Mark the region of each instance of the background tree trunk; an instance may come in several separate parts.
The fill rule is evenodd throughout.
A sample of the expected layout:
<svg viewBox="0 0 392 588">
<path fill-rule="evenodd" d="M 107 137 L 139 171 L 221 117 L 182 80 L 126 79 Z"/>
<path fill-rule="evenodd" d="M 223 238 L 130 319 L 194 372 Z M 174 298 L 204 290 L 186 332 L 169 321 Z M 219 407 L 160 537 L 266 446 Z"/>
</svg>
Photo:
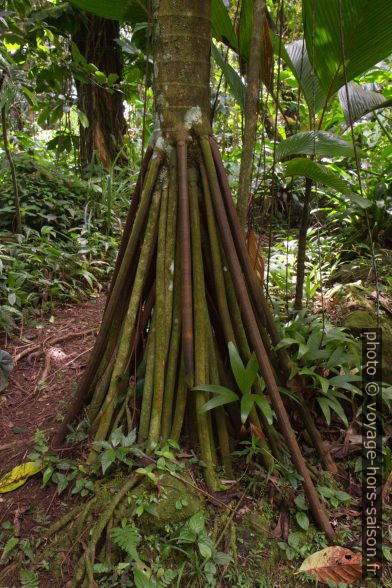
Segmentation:
<svg viewBox="0 0 392 588">
<path fill-rule="evenodd" d="M 78 108 L 88 117 L 89 125 L 86 129 L 80 124 L 80 156 L 82 168 L 91 162 L 95 151 L 105 169 L 109 169 L 122 145 L 126 126 L 123 109 L 122 94 L 117 91 L 110 92 L 96 83 L 86 83 L 76 80 L 76 84 L 78 96 Z M 81 21 L 81 25 L 73 39 L 79 50 L 88 63 L 92 63 L 102 72 L 107 75 L 114 73 L 121 77 L 122 66 L 120 49 L 115 41 L 119 37 L 120 23 L 94 16 L 88 15 Z"/>
</svg>

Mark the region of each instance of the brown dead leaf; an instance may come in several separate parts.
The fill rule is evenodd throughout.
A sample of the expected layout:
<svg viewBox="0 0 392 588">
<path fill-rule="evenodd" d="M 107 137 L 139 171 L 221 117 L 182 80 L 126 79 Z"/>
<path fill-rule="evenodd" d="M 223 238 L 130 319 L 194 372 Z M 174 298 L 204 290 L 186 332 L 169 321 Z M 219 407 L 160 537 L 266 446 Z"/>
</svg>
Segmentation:
<svg viewBox="0 0 392 588">
<path fill-rule="evenodd" d="M 276 526 L 271 533 L 272 537 L 277 539 L 282 538 L 285 542 L 288 538 L 289 528 L 289 523 L 288 510 L 286 505 L 282 503 L 281 505 L 279 518 Z"/>
<path fill-rule="evenodd" d="M 311 554 L 302 564 L 298 573 L 306 573 L 314 576 L 324 583 L 331 579 L 337 583 L 343 582 L 350 585 L 362 577 L 362 555 L 358 552 L 353 552 L 349 549 L 338 546 L 332 546 Z"/>
</svg>

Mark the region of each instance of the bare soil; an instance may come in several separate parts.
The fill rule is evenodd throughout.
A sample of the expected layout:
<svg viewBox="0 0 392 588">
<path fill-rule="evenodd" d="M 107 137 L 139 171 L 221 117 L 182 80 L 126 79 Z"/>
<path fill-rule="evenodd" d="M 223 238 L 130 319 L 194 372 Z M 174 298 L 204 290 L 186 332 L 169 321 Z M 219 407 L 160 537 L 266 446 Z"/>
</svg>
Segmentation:
<svg viewBox="0 0 392 588">
<path fill-rule="evenodd" d="M 25 461 L 27 456 L 34 449 L 34 436 L 38 428 L 49 439 L 59 425 L 85 365 L 94 342 L 96 331 L 100 323 L 106 297 L 101 296 L 81 303 L 67 306 L 59 309 L 39 328 L 28 329 L 17 338 L 10 340 L 0 340 L 0 348 L 9 352 L 16 361 L 20 353 L 25 354 L 17 362 L 12 372 L 9 385 L 0 396 L 0 477 L 17 465 Z M 6 520 L 11 521 L 21 536 L 29 533 L 36 522 L 38 514 L 49 521 L 55 520 L 72 500 L 67 492 L 59 496 L 55 484 L 43 489 L 41 474 L 29 479 L 26 484 L 11 492 L 0 494 L 0 524 Z M 67 458 L 72 453 L 80 454 L 83 449 L 80 444 L 65 448 Z"/>
</svg>

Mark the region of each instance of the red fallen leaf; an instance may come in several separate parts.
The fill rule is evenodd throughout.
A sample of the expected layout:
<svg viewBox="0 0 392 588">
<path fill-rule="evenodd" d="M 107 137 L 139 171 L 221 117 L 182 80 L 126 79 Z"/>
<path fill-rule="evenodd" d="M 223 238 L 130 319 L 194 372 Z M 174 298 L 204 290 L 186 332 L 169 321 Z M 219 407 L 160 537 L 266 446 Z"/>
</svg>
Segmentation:
<svg viewBox="0 0 392 588">
<path fill-rule="evenodd" d="M 327 582 L 327 580 L 332 580 L 338 583 L 343 582 L 350 585 L 362 577 L 362 555 L 358 552 L 353 552 L 349 549 L 338 546 L 332 546 L 312 554 L 303 562 L 297 573 L 306 573 L 314 576 L 323 582 Z"/>
</svg>

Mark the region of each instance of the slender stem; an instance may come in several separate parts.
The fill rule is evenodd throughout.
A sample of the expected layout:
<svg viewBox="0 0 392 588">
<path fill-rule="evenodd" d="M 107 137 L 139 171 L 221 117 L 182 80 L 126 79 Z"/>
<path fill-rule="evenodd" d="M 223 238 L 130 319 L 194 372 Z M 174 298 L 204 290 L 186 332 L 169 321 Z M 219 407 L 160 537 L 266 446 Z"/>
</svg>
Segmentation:
<svg viewBox="0 0 392 588">
<path fill-rule="evenodd" d="M 109 430 L 113 414 L 115 400 L 118 396 L 120 390 L 130 361 L 130 344 L 133 332 L 135 328 L 137 315 L 144 285 L 147 277 L 147 271 L 150 266 L 156 242 L 156 231 L 161 199 L 161 193 L 159 187 L 154 193 L 152 200 L 142 247 L 128 309 L 122 327 L 116 359 L 108 392 L 106 396 L 102 411 L 103 412 L 96 435 L 95 440 L 98 441 L 105 439 Z M 94 460 L 95 453 L 93 449 L 89 460 Z"/>
<path fill-rule="evenodd" d="M 138 436 L 138 442 L 140 443 L 146 440 L 148 436 L 150 424 L 151 411 L 154 387 L 155 346 L 155 333 L 156 329 L 155 324 L 155 313 L 154 313 L 150 324 L 145 355 L 146 367 L 145 373 L 141 411 L 139 419 Z"/>
<path fill-rule="evenodd" d="M 181 139 L 177 144 L 178 169 L 179 187 L 179 215 L 181 258 L 182 290 L 182 336 L 185 367 L 186 374 L 190 388 L 193 384 L 194 366 L 193 321 L 192 279 L 191 241 L 189 200 L 187 170 L 187 143 Z"/>
<path fill-rule="evenodd" d="M 172 428 L 173 406 L 178 368 L 178 363 L 180 351 L 181 317 L 181 278 L 179 268 L 180 250 L 177 246 L 176 257 L 176 261 L 174 269 L 174 297 L 172 317 L 172 327 L 168 357 L 165 385 L 165 393 L 162 417 L 162 436 L 163 440 L 168 439 Z M 181 430 L 182 426 L 182 422 L 178 426 Z"/>
<path fill-rule="evenodd" d="M 182 349 L 180 352 L 180 364 L 177 388 L 176 403 L 173 417 L 172 428 L 170 434 L 170 438 L 177 441 L 179 440 L 183 425 L 188 392 L 188 386 L 185 371 L 185 363 L 183 357 Z"/>
<path fill-rule="evenodd" d="M 253 17 L 250 46 L 251 48 L 248 64 L 247 79 L 247 86 L 245 106 L 245 122 L 238 190 L 237 205 L 237 211 L 240 223 L 244 231 L 246 227 L 249 204 L 251 193 L 253 158 L 254 145 L 256 140 L 258 113 L 260 78 L 260 70 L 263 42 L 264 28 L 263 23 L 265 16 L 265 0 L 254 0 L 253 7 Z"/>
<path fill-rule="evenodd" d="M 118 274 L 113 286 L 111 295 L 107 305 L 98 335 L 86 369 L 83 375 L 76 395 L 70 406 L 62 423 L 53 440 L 54 446 L 60 446 L 64 440 L 68 427 L 80 412 L 87 397 L 104 353 L 107 342 L 107 338 L 118 311 L 118 306 L 125 288 L 129 288 L 129 273 L 133 265 L 134 259 L 139 251 L 139 242 L 150 207 L 151 198 L 163 157 L 163 151 L 155 149 L 151 158 L 136 217 Z"/>
<path fill-rule="evenodd" d="M 216 142 L 212 136 L 209 140 L 222 194 L 232 230 L 235 236 L 235 243 L 240 261 L 245 274 L 247 284 L 254 308 L 261 321 L 265 324 L 274 346 L 278 344 L 281 338 L 269 307 L 265 299 L 264 292 L 256 277 L 248 255 L 245 240 L 236 213 L 227 178 Z M 319 451 L 320 457 L 325 465 L 332 473 L 336 473 L 336 466 L 329 454 L 325 454 L 324 449 L 321 454 L 322 441 L 321 436 L 312 418 L 309 410 L 299 392 L 302 384 L 295 377 L 293 385 L 289 381 L 291 369 L 291 363 L 286 350 L 282 348 L 278 350 L 277 354 L 282 373 L 282 383 L 293 388 L 299 399 L 298 408 L 304 419 L 312 439 L 317 440 L 315 446 Z"/>
<path fill-rule="evenodd" d="M 210 190 L 207 176 L 204 164 L 201 163 L 200 167 L 205 204 L 210 248 L 213 272 L 213 278 L 215 289 L 216 300 L 223 329 L 227 342 L 232 342 L 236 345 L 236 339 L 233 328 L 227 301 L 224 278 L 224 266 L 221 255 L 215 216 L 212 204 Z"/>
<path fill-rule="evenodd" d="M 334 531 L 328 519 L 324 508 L 319 499 L 289 420 L 288 414 L 282 401 L 270 362 L 259 333 L 253 310 L 241 269 L 223 202 L 210 145 L 208 138 L 202 137 L 200 142 L 206 166 L 219 227 L 234 284 L 235 289 L 251 344 L 256 354 L 264 380 L 281 428 L 284 435 L 294 463 L 299 473 L 303 476 L 305 489 L 313 514 L 322 529 L 330 539 L 334 536 Z"/>
<path fill-rule="evenodd" d="M 297 272 L 296 279 L 296 289 L 294 305 L 294 309 L 298 311 L 302 309 L 302 302 L 305 273 L 306 247 L 307 247 L 307 233 L 309 222 L 310 203 L 312 190 L 312 181 L 310 178 L 306 178 L 305 191 L 302 215 L 298 238 Z"/>
<path fill-rule="evenodd" d="M 5 105 L 1 110 L 2 128 L 2 132 L 3 138 L 4 148 L 9 165 L 10 169 L 14 196 L 15 214 L 15 233 L 22 233 L 22 222 L 20 205 L 19 192 L 15 166 L 11 152 L 9 146 L 6 114 Z"/>
<path fill-rule="evenodd" d="M 150 421 L 149 434 L 149 441 L 157 441 L 159 437 L 161 429 L 161 420 L 164 394 L 165 374 L 165 370 L 167 358 L 167 350 L 171 327 L 171 320 L 169 326 L 167 323 L 167 299 L 171 294 L 166 283 L 166 262 L 165 257 L 166 245 L 168 206 L 168 186 L 166 181 L 163 187 L 160 211 L 156 267 L 156 302 L 154 312 L 156 328 L 155 333 L 154 376 L 154 389 Z"/>
<path fill-rule="evenodd" d="M 219 447 L 223 465 L 227 474 L 231 477 L 233 476 L 230 442 L 227 425 L 227 417 L 223 407 L 219 407 L 214 412 L 219 441 Z M 208 350 L 210 359 L 209 368 L 209 382 L 212 384 L 219 384 L 220 382 L 218 365 L 211 326 L 209 324 L 207 328 L 208 344 Z"/>
<path fill-rule="evenodd" d="M 209 378 L 208 357 L 207 320 L 209 322 L 205 292 L 204 272 L 202 254 L 200 223 L 200 217 L 198 201 L 197 175 L 195 169 L 190 169 L 189 174 L 190 218 L 191 222 L 192 246 L 193 274 L 194 310 L 194 327 L 195 339 L 194 343 L 195 357 L 195 385 L 206 384 Z M 202 407 L 208 399 L 206 393 L 199 391 L 195 393 L 196 415 L 198 434 L 202 459 L 206 463 L 205 472 L 206 481 L 210 490 L 216 490 L 219 486 L 219 482 L 216 476 L 214 466 L 216 459 L 216 454 L 213 439 L 210 413 L 202 412 Z"/>
<path fill-rule="evenodd" d="M 118 253 L 109 289 L 106 305 L 107 306 L 109 300 L 120 268 L 126 251 L 129 239 L 134 223 L 140 201 L 144 179 L 146 173 L 153 153 L 153 148 L 149 145 L 143 158 L 143 159 L 131 202 L 128 212 Z"/>
<path fill-rule="evenodd" d="M 96 548 L 101 536 L 112 516 L 114 511 L 121 501 L 126 495 L 137 483 L 142 478 L 141 474 L 132 474 L 128 480 L 123 485 L 120 491 L 116 494 L 102 514 L 92 531 L 91 540 L 89 545 L 84 555 L 87 569 L 92 575 L 93 564 L 94 564 Z M 89 587 L 94 587 L 94 581 L 90 576 L 89 580 L 90 582 Z M 88 568 L 87 561 L 91 564 Z M 92 579 L 93 583 L 90 583 Z"/>
</svg>

